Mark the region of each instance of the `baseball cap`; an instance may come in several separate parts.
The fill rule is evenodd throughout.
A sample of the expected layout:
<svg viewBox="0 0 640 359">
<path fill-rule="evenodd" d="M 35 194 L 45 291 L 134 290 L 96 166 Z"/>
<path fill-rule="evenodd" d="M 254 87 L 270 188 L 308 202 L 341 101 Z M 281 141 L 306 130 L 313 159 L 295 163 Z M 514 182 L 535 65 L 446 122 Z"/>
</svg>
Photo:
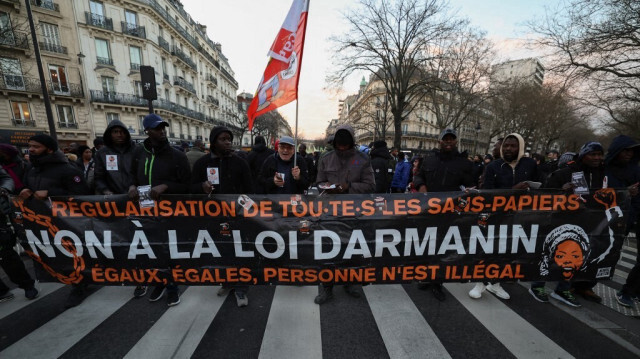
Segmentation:
<svg viewBox="0 0 640 359">
<path fill-rule="evenodd" d="M 454 138 L 457 138 L 457 134 L 456 134 L 455 130 L 451 129 L 452 128 L 447 128 L 440 133 L 439 140 L 443 140 L 444 137 L 449 134 L 454 136 Z"/>
<path fill-rule="evenodd" d="M 163 121 L 161 117 L 155 114 L 150 114 L 146 116 L 145 116 L 143 120 L 143 126 L 145 130 L 150 128 L 154 129 L 161 125 L 169 126 L 169 124 L 165 121 Z"/>
<path fill-rule="evenodd" d="M 279 141 L 280 144 L 288 144 L 292 146 L 295 146 L 295 143 L 293 138 L 289 136 L 283 136 Z"/>
</svg>

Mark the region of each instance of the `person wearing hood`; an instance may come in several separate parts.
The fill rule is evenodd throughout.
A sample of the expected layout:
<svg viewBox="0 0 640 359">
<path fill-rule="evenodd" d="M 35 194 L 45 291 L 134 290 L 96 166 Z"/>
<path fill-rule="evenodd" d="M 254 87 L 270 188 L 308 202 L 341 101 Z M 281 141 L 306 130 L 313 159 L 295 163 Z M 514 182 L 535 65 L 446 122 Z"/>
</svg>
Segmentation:
<svg viewBox="0 0 640 359">
<path fill-rule="evenodd" d="M 413 182 L 415 187 L 418 192 L 427 193 L 428 191 L 435 192 L 460 192 L 461 186 L 470 187 L 474 186 L 472 162 L 468 161 L 466 152 L 460 153 L 457 149 L 457 135 L 454 129 L 444 129 L 439 136 L 439 140 L 440 150 L 434 150 L 432 155 L 424 158 L 422 165 L 417 173 L 413 178 Z M 444 301 L 446 297 L 441 282 L 433 282 L 431 283 L 418 283 L 418 289 L 422 290 L 426 290 L 430 288 L 435 298 L 440 301 Z"/>
<path fill-rule="evenodd" d="M 375 180 L 373 170 L 371 166 L 370 160 L 367 155 L 356 150 L 355 145 L 355 138 L 353 129 L 348 125 L 342 125 L 337 128 L 332 145 L 334 150 L 321 157 L 318 163 L 318 167 L 317 180 L 319 189 L 324 186 L 335 186 L 335 188 L 327 191 L 336 194 L 358 194 L 371 193 L 375 191 Z M 319 292 L 313 302 L 320 305 L 333 298 L 333 284 L 319 285 Z M 344 290 L 351 296 L 357 298 L 361 296 L 360 292 L 350 285 L 345 285 Z"/>
<path fill-rule="evenodd" d="M 24 186 L 18 196 L 24 200 L 28 200 L 32 197 L 39 200 L 45 200 L 51 196 L 89 195 L 90 191 L 84 180 L 83 174 L 77 167 L 69 162 L 63 152 L 58 149 L 58 144 L 52 137 L 45 134 L 31 136 L 28 141 L 30 160 L 32 166 L 25 175 L 23 182 Z M 74 284 L 65 304 L 66 309 L 79 305 L 84 299 L 86 295 L 85 291 L 86 285 L 82 284 Z"/>
<path fill-rule="evenodd" d="M 525 142 L 521 135 L 513 133 L 506 136 L 503 140 L 500 147 L 500 158 L 489 163 L 486 167 L 482 184 L 482 189 L 529 189 L 529 181 L 538 181 L 537 162 L 532 158 L 524 157 Z M 510 295 L 503 289 L 499 282 L 491 283 L 477 283 L 473 289 L 468 293 L 471 298 L 477 299 L 481 297 L 482 293 L 485 289 L 502 299 L 506 300 L 510 299 Z"/>
<path fill-rule="evenodd" d="M 639 219 L 640 211 L 640 196 L 638 196 L 638 188 L 640 184 L 640 166 L 637 165 L 640 158 L 640 143 L 625 135 L 616 136 L 609 147 L 604 161 L 605 165 L 605 174 L 608 180 L 608 187 L 619 189 L 627 189 L 631 197 L 631 209 L 630 214 L 627 219 L 627 225 L 626 234 L 636 226 L 634 230 L 636 234 L 640 233 L 640 223 Z M 635 265 L 630 271 L 625 283 L 616 296 L 617 301 L 622 305 L 628 307 L 634 307 L 634 301 L 632 297 L 637 295 L 640 290 L 640 254 L 638 254 Z"/>
<path fill-rule="evenodd" d="M 105 195 L 120 194 L 127 194 L 132 181 L 131 167 L 135 145 L 131 138 L 130 134 L 125 125 L 120 120 L 113 120 L 108 125 L 103 134 L 104 144 L 96 153 L 95 158 L 95 179 L 96 193 Z"/>
<path fill-rule="evenodd" d="M 390 188 L 393 175 L 393 168 L 391 168 L 390 164 L 393 159 L 387 147 L 387 143 L 382 140 L 373 142 L 373 150 L 370 151 L 371 164 L 374 174 L 376 186 L 375 191 L 377 193 L 388 193 Z"/>
<path fill-rule="evenodd" d="M 211 153 L 203 156 L 194 164 L 191 185 L 191 192 L 195 194 L 251 194 L 254 190 L 251 171 L 247 162 L 232 150 L 233 133 L 226 127 L 222 126 L 216 126 L 211 130 L 210 135 Z M 217 292 L 218 297 L 225 295 L 230 291 L 234 291 L 237 307 L 244 307 L 248 305 L 248 286 L 242 285 L 223 285 Z"/>
<path fill-rule="evenodd" d="M 251 172 L 253 180 L 254 190 L 251 192 L 258 193 L 263 193 L 263 189 L 260 184 L 259 179 L 259 175 L 263 164 L 266 158 L 273 155 L 275 151 L 267 147 L 266 141 L 263 136 L 256 136 L 254 140 L 254 144 L 248 156 L 247 161 L 249 165 Z"/>
<path fill-rule="evenodd" d="M 598 142 L 592 141 L 586 143 L 580 148 L 576 162 L 570 162 L 563 168 L 558 169 L 550 175 L 545 185 L 546 188 L 552 188 L 561 189 L 567 192 L 572 192 L 576 185 L 572 181 L 572 173 L 583 172 L 587 185 L 590 190 L 597 190 L 603 188 L 605 175 L 603 162 L 604 152 L 603 146 Z M 556 289 L 550 296 L 572 307 L 579 307 L 581 306 L 573 294 L 578 294 L 588 300 L 600 303 L 603 299 L 593 292 L 592 288 L 596 285 L 596 281 L 578 281 L 570 282 L 562 280 L 558 282 Z M 539 288 L 544 291 L 544 282 L 537 282 L 532 284 L 532 290 Z"/>
<path fill-rule="evenodd" d="M 306 160 L 294 154 L 295 150 L 295 143 L 294 139 L 288 136 L 284 136 L 279 140 L 278 152 L 273 155 L 266 158 L 260 172 L 259 181 L 264 192 L 268 194 L 303 194 L 305 190 L 309 188 L 309 184 Z M 294 167 L 294 157 L 295 156 L 296 164 Z"/>
<path fill-rule="evenodd" d="M 149 196 L 154 200 L 158 200 L 161 194 L 188 194 L 191 181 L 191 172 L 188 160 L 185 153 L 170 146 L 165 129 L 170 125 L 156 114 L 149 114 L 143 118 L 143 126 L 148 136 L 141 145 L 136 147 L 133 152 L 130 170 L 132 181 L 128 193 L 129 197 L 135 200 L 139 198 L 138 186 L 150 186 Z M 167 291 L 167 306 L 174 306 L 180 303 L 180 295 L 178 286 L 171 282 L 167 285 L 156 285 L 149 298 L 150 302 L 159 301 Z"/>
</svg>

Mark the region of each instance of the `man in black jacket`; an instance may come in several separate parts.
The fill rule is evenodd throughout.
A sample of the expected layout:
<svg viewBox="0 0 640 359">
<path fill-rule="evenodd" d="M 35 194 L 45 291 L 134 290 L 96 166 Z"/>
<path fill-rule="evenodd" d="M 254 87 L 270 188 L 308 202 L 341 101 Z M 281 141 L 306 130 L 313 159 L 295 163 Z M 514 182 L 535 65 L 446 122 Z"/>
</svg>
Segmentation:
<svg viewBox="0 0 640 359">
<path fill-rule="evenodd" d="M 116 194 L 127 194 L 132 181 L 131 167 L 135 145 L 131 138 L 130 134 L 125 125 L 120 120 L 113 120 L 108 125 L 103 135 L 104 146 L 99 149 L 95 155 L 95 178 L 96 192 L 99 194 L 109 195 Z M 145 296 L 147 292 L 147 286 L 136 286 L 134 293 L 134 298 L 139 298 Z"/>
<path fill-rule="evenodd" d="M 138 186 L 150 186 L 150 197 L 157 201 L 161 194 L 184 194 L 189 193 L 190 177 L 191 173 L 189 163 L 185 153 L 170 146 L 166 136 L 166 127 L 170 125 L 155 114 L 149 114 L 143 120 L 143 125 L 148 136 L 141 146 L 136 146 L 131 163 L 132 183 L 128 190 L 129 197 L 136 199 L 139 197 Z M 174 306 L 180 303 L 178 286 L 173 283 L 166 285 L 156 285 L 148 300 L 154 302 L 160 300 L 167 291 L 167 306 Z"/>
<path fill-rule="evenodd" d="M 210 137 L 211 151 L 210 155 L 201 157 L 193 166 L 193 174 L 191 184 L 191 193 L 217 194 L 252 194 L 254 187 L 251 178 L 251 171 L 246 161 L 234 153 L 232 146 L 233 134 L 227 127 L 217 126 L 211 130 Z M 230 290 L 234 291 L 238 308 L 248 306 L 248 286 L 236 285 L 234 286 L 222 286 L 218 292 L 218 296 L 226 295 Z"/>
<path fill-rule="evenodd" d="M 263 189 L 259 182 L 258 178 L 263 164 L 266 158 L 275 153 L 275 151 L 267 147 L 266 142 L 263 136 L 256 136 L 253 143 L 255 143 L 250 152 L 247 159 L 252 175 L 254 188 L 251 192 L 259 193 L 263 193 Z M 214 143 L 211 143 L 212 148 Z"/>
<path fill-rule="evenodd" d="M 44 134 L 31 137 L 28 142 L 31 167 L 24 176 L 24 187 L 20 192 L 19 197 L 26 200 L 33 197 L 40 200 L 44 200 L 51 196 L 82 195 L 89 195 L 89 189 L 84 180 L 82 171 L 70 163 L 63 153 L 58 149 L 58 145 L 53 138 Z M 86 284 L 73 284 L 73 288 L 65 303 L 67 309 L 78 305 L 84 300 Z"/>
<path fill-rule="evenodd" d="M 390 188 L 391 182 L 393 175 L 394 169 L 390 167 L 391 162 L 393 158 L 389 152 L 389 150 L 385 141 L 380 140 L 373 143 L 373 149 L 370 153 L 371 163 L 372 168 L 373 168 L 376 185 L 375 193 L 388 193 Z"/>
<path fill-rule="evenodd" d="M 306 152 L 308 147 L 303 143 L 298 146 L 298 152 L 300 158 L 305 160 L 308 176 L 309 183 L 315 183 L 315 179 L 317 175 L 317 169 L 315 164 L 314 159 L 312 154 Z"/>
<path fill-rule="evenodd" d="M 295 144 L 294 139 L 288 136 L 284 136 L 279 140 L 278 152 L 273 155 L 266 158 L 261 169 L 259 181 L 264 192 L 270 194 L 303 194 L 306 189 L 308 189 L 309 184 L 306 160 L 297 155 L 296 166 L 294 166 L 294 149 Z"/>
<path fill-rule="evenodd" d="M 457 149 L 457 133 L 452 129 L 444 129 L 439 136 L 440 147 L 440 151 L 434 151 L 434 154 L 425 158 L 420 169 L 413 179 L 415 187 L 418 191 L 425 193 L 429 191 L 436 192 L 459 192 L 462 186 L 471 188 L 474 184 L 472 162 L 467 159 L 466 153 L 460 153 Z M 445 298 L 441 283 L 434 282 L 430 287 L 436 299 L 442 302 Z M 418 288 L 424 290 L 429 289 L 429 284 L 421 283 Z"/>
</svg>

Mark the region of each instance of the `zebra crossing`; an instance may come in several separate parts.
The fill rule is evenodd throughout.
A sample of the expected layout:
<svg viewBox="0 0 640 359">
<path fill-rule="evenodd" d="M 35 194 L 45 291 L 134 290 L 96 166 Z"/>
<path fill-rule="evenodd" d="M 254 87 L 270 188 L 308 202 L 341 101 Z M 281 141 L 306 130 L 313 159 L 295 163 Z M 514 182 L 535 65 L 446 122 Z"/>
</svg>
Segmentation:
<svg viewBox="0 0 640 359">
<path fill-rule="evenodd" d="M 40 297 L 28 302 L 20 289 L 14 289 L 15 300 L 0 304 L 0 358 L 349 358 L 599 358 L 603 357 L 636 358 L 640 356 L 640 326 L 636 318 L 626 317 L 597 304 L 587 303 L 581 308 L 570 308 L 557 302 L 539 303 L 529 296 L 527 283 L 507 283 L 503 285 L 511 295 L 511 300 L 503 301 L 486 292 L 480 300 L 471 299 L 468 295 L 473 283 L 445 283 L 446 301 L 440 303 L 427 291 L 418 290 L 415 285 L 374 285 L 362 287 L 362 298 L 351 298 L 338 286 L 334 289 L 335 299 L 321 306 L 312 303 L 318 288 L 307 286 L 257 286 L 249 290 L 250 306 L 238 309 L 233 294 L 222 298 L 216 295 L 218 287 L 182 287 L 181 305 L 168 308 L 162 300 L 155 303 L 132 298 L 133 287 L 90 287 L 90 294 L 80 306 L 66 310 L 62 307 L 71 287 L 55 283 L 40 283 Z M 635 242 L 626 244 L 621 262 L 627 262 L 628 256 L 636 253 Z M 598 284 L 615 291 L 620 288 L 620 278 Z M 627 263 L 618 263 L 619 278 L 628 275 Z"/>
</svg>

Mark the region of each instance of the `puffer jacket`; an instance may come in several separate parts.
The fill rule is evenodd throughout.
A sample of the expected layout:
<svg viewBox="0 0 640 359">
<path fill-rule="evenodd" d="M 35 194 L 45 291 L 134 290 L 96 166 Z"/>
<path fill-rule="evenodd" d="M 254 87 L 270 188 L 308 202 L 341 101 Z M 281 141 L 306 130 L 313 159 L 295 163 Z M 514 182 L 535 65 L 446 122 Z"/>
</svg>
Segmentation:
<svg viewBox="0 0 640 359">
<path fill-rule="evenodd" d="M 466 152 L 461 153 L 457 151 L 446 153 L 441 152 L 438 150 L 434 150 L 432 155 L 425 157 L 421 166 L 418 172 L 413 179 L 414 186 L 418 191 L 424 184 L 429 192 L 446 192 L 461 191 L 460 186 L 470 187 L 474 186 L 472 162 L 468 160 Z"/>
<path fill-rule="evenodd" d="M 319 183 L 327 182 L 331 184 L 340 184 L 345 183 L 349 185 L 348 194 L 373 193 L 375 190 L 375 180 L 369 157 L 353 147 L 345 151 L 332 150 L 318 160 L 318 171 L 316 181 Z M 336 133 L 342 130 L 346 131 L 350 134 L 352 139 L 354 139 L 354 133 L 352 128 L 347 125 L 342 125 L 337 128 Z M 332 147 L 335 147 L 335 139 Z"/>
<path fill-rule="evenodd" d="M 304 159 L 298 156 L 296 164 L 300 170 L 300 178 L 296 182 L 291 174 L 291 170 L 293 167 L 293 156 L 290 161 L 286 162 L 279 158 L 279 153 L 275 153 L 271 156 L 267 157 L 263 164 L 259 177 L 259 181 L 265 193 L 270 194 L 303 194 L 304 192 L 309 186 L 307 163 Z M 274 176 L 276 172 L 283 172 L 278 170 L 279 166 L 281 168 L 286 168 L 285 175 L 285 183 L 284 187 L 277 187 L 273 181 Z"/>
<path fill-rule="evenodd" d="M 132 184 L 132 176 L 131 167 L 135 145 L 130 136 L 129 132 L 121 121 L 117 120 L 113 120 L 108 125 L 103 135 L 105 146 L 96 152 L 95 159 L 95 167 L 94 172 L 96 193 L 103 194 L 106 190 L 116 194 L 126 194 L 130 185 Z M 111 137 L 111 131 L 116 127 L 120 127 L 125 130 L 127 137 L 125 146 L 120 149 L 114 146 Z M 117 170 L 108 170 L 106 166 L 109 156 L 114 156 L 117 160 Z"/>
<path fill-rule="evenodd" d="M 74 165 L 72 165 L 62 151 L 58 150 L 50 154 L 45 155 L 39 158 L 32 156 L 30 158 L 32 166 L 25 175 L 24 182 L 25 187 L 34 192 L 41 190 L 48 190 L 48 196 L 89 195 L 90 191 L 83 177 L 83 173 Z"/>
<path fill-rule="evenodd" d="M 168 142 L 157 148 L 152 147 L 150 139 L 147 138 L 143 143 L 135 148 L 131 168 L 131 173 L 133 173 L 133 185 L 137 186 L 148 185 L 155 186 L 163 184 L 169 186 L 165 194 L 182 194 L 189 193 L 189 188 L 191 180 L 191 172 L 187 158 L 185 153 L 170 146 Z"/>
<path fill-rule="evenodd" d="M 194 164 L 191 185 L 191 192 L 195 194 L 203 194 L 202 183 L 208 180 L 207 173 L 207 167 L 213 167 L 218 168 L 220 185 L 213 185 L 213 194 L 250 194 L 254 192 L 254 187 L 249 166 L 245 160 L 233 152 L 221 158 L 212 153 L 202 157 Z"/>
<path fill-rule="evenodd" d="M 604 166 L 601 166 L 594 168 L 587 167 L 578 162 L 570 162 L 567 166 L 556 171 L 551 174 L 545 184 L 545 188 L 553 188 L 560 189 L 563 185 L 572 181 L 572 173 L 582 171 L 587 182 L 589 189 L 601 189 L 603 186 L 603 181 L 605 176 L 604 171 Z"/>
<path fill-rule="evenodd" d="M 391 187 L 398 189 L 404 192 L 408 184 L 410 177 L 412 164 L 406 160 L 400 162 L 396 165 L 395 172 L 391 183 Z"/>
<path fill-rule="evenodd" d="M 501 146 L 500 150 L 502 158 L 493 161 L 488 164 L 485 171 L 482 189 L 505 189 L 510 188 L 519 183 L 525 181 L 538 181 L 540 177 L 538 173 L 538 166 L 535 160 L 531 158 L 524 157 L 525 145 L 523 138 L 517 134 L 509 134 L 504 138 L 515 137 L 519 143 L 519 153 L 517 159 L 510 164 L 505 162 Z"/>
</svg>

